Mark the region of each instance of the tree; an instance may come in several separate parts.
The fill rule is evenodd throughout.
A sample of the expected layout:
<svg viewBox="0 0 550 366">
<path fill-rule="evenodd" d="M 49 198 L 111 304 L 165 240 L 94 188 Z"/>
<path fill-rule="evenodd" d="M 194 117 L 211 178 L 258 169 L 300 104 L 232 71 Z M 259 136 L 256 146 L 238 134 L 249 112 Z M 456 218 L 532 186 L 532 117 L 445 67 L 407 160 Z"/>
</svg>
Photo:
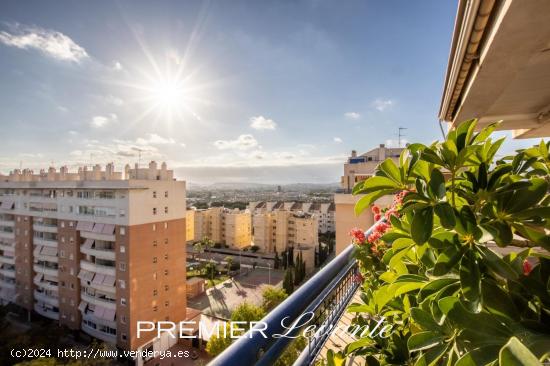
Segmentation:
<svg viewBox="0 0 550 366">
<path fill-rule="evenodd" d="M 293 269 L 289 268 L 285 271 L 285 274 L 283 282 L 283 288 L 287 294 L 289 294 L 293 293 L 294 289 L 294 284 L 293 279 L 292 270 Z"/>
<path fill-rule="evenodd" d="M 252 304 L 245 302 L 238 306 L 234 309 L 231 315 L 231 321 L 238 321 L 245 322 L 249 323 L 253 321 L 258 321 L 262 319 L 266 314 L 265 310 L 261 307 Z M 246 327 L 247 331 L 250 326 Z"/>
<path fill-rule="evenodd" d="M 280 265 L 280 259 L 276 249 L 275 247 L 274 267 L 274 269 L 279 269 Z"/>
<path fill-rule="evenodd" d="M 228 271 L 231 271 L 233 267 L 234 261 L 234 260 L 232 256 L 226 256 L 224 259 L 224 260 L 226 263 L 226 267 Z"/>
<path fill-rule="evenodd" d="M 262 305 L 266 312 L 269 312 L 287 298 L 288 296 L 285 289 L 272 286 L 267 286 L 263 291 L 262 295 L 263 299 L 263 305 Z"/>
<path fill-rule="evenodd" d="M 211 259 L 212 254 L 211 253 L 210 249 L 214 247 L 215 243 L 209 238 L 206 236 L 204 236 L 200 242 L 205 251 L 209 251 L 209 258 Z"/>
<path fill-rule="evenodd" d="M 213 261 L 209 261 L 204 267 L 205 275 L 210 278 L 210 279 L 212 282 L 214 278 L 216 273 L 216 265 Z"/>
<path fill-rule="evenodd" d="M 214 333 L 210 338 L 206 346 L 206 351 L 210 356 L 214 357 L 218 355 L 226 349 L 232 342 L 232 338 L 228 335 L 230 335 L 230 325 L 227 323 L 225 323 L 225 335 L 223 329 L 219 329 L 219 333 Z"/>
</svg>

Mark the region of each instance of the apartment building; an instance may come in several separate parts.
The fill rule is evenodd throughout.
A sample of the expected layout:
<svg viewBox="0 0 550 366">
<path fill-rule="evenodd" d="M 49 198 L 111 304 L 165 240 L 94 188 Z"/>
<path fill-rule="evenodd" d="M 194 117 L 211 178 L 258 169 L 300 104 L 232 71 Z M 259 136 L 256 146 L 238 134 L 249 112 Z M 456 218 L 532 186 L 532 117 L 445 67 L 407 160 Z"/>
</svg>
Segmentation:
<svg viewBox="0 0 550 366">
<path fill-rule="evenodd" d="M 235 248 L 243 248 L 251 245 L 252 240 L 251 217 L 250 212 L 237 209 L 232 210 L 222 207 L 213 207 L 208 209 L 192 209 L 194 217 L 194 241 L 198 241 L 205 237 L 207 237 L 216 243 Z"/>
<path fill-rule="evenodd" d="M 268 253 L 281 253 L 292 247 L 295 253 L 299 250 L 303 252 L 303 256 L 308 272 L 314 269 L 314 263 L 315 249 L 318 245 L 318 219 L 313 215 L 302 212 L 293 212 L 288 210 L 280 209 L 269 212 L 257 213 L 252 216 L 254 237 L 254 244 L 260 248 L 260 251 Z"/>
<path fill-rule="evenodd" d="M 334 194 L 335 210 L 336 252 L 337 254 L 350 244 L 350 238 L 348 234 L 351 229 L 355 227 L 366 229 L 370 227 L 374 222 L 373 214 L 369 211 L 364 211 L 361 215 L 356 216 L 354 210 L 355 204 L 362 197 L 352 195 L 351 192 L 355 184 L 368 178 L 373 175 L 378 164 L 389 157 L 397 163 L 401 152 L 404 148 L 387 148 L 383 143 L 378 147 L 358 156 L 354 149 L 344 166 L 344 174 L 341 178 L 341 193 Z M 391 197 L 382 197 L 376 203 L 383 207 L 391 204 Z"/>
<path fill-rule="evenodd" d="M 193 243 L 197 240 L 200 240 L 197 238 L 196 240 L 195 231 L 195 210 L 193 209 L 187 209 L 186 212 L 186 239 L 187 243 Z"/>
<path fill-rule="evenodd" d="M 274 202 L 258 201 L 248 203 L 248 210 L 253 214 L 270 212 L 281 209 L 293 212 L 304 212 L 315 216 L 318 220 L 318 232 L 320 233 L 335 232 L 335 203 L 299 202 L 292 201 L 288 202 L 278 201 Z"/>
<path fill-rule="evenodd" d="M 113 164 L 108 164 L 103 171 L 98 164 L 90 170 L 83 168 L 72 174 L 63 166 L 58 172 L 54 167 L 36 174 L 29 170 L 15 170 L 0 180 L 0 296 L 3 303 L 12 302 L 35 314 L 55 320 L 71 329 L 79 329 L 92 336 L 127 350 L 151 349 L 161 350 L 171 346 L 172 339 L 157 339 L 152 336 L 137 338 L 137 321 L 180 321 L 186 319 L 185 226 L 185 182 L 174 180 L 172 171 L 164 163 L 159 167 L 152 161 L 147 168 L 125 166 L 124 172 L 115 172 Z"/>
</svg>

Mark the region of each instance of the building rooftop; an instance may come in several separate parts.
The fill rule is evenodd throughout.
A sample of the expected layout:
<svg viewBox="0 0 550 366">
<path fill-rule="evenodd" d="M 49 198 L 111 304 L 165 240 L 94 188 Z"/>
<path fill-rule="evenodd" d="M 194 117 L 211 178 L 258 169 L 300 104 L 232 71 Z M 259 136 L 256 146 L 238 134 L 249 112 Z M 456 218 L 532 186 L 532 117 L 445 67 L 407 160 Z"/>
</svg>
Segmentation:
<svg viewBox="0 0 550 366">
<path fill-rule="evenodd" d="M 147 168 L 141 168 L 136 164 L 133 169 L 127 164 L 122 172 L 116 172 L 113 163 L 107 164 L 103 170 L 100 164 L 95 165 L 90 169 L 86 166 L 78 168 L 77 172 L 70 172 L 67 166 L 63 166 L 58 170 L 54 167 L 50 167 L 46 170 L 42 169 L 37 173 L 30 169 L 15 169 L 7 175 L 0 175 L 0 182 L 72 182 L 95 181 L 113 181 L 136 180 L 173 180 L 173 170 L 168 170 L 166 163 L 162 162 L 160 169 L 155 161 L 151 161 Z"/>
</svg>

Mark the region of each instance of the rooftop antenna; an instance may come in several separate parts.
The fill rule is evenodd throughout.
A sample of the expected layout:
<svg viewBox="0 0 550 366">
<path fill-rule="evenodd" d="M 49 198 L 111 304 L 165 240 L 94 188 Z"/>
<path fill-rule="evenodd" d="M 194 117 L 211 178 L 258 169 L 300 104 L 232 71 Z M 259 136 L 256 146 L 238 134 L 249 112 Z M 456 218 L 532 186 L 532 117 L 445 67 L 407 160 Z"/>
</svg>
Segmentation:
<svg viewBox="0 0 550 366">
<path fill-rule="evenodd" d="M 402 127 L 398 127 L 398 146 L 400 149 L 401 145 L 401 138 L 405 136 L 405 135 L 402 134 L 402 130 L 406 130 L 407 128 Z"/>
<path fill-rule="evenodd" d="M 138 151 L 138 168 L 140 167 L 141 157 L 142 149 L 138 148 L 134 148 Z"/>
</svg>

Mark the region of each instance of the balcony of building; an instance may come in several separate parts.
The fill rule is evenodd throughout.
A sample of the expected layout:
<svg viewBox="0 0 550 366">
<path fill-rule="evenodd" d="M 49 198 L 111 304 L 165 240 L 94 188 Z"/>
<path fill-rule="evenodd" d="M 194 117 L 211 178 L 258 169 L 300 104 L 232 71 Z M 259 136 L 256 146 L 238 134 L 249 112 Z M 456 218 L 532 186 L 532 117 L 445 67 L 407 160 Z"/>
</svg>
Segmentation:
<svg viewBox="0 0 550 366">
<path fill-rule="evenodd" d="M 108 309 L 112 310 L 116 310 L 116 299 L 115 295 L 102 292 L 93 288 L 89 287 L 83 287 L 81 293 L 81 300 L 99 307 Z"/>
<path fill-rule="evenodd" d="M 81 325 L 81 329 L 86 333 L 94 337 L 109 343 L 116 343 L 116 327 L 114 328 L 104 325 L 99 324 L 90 319 L 83 319 Z"/>
<path fill-rule="evenodd" d="M 77 224 L 77 230 L 80 231 L 80 235 L 82 238 L 94 240 L 116 242 L 115 229 L 116 228 L 114 224 L 107 224 L 88 222 L 84 222 L 82 221 Z"/>
<path fill-rule="evenodd" d="M 0 226 L 0 239 L 3 239 L 14 240 L 15 238 L 14 228 L 10 226 Z"/>
<path fill-rule="evenodd" d="M 115 261 L 102 259 L 87 255 L 86 258 L 80 261 L 80 268 L 86 271 L 96 273 L 94 274 L 99 274 L 111 276 L 116 276 L 116 270 Z"/>
<path fill-rule="evenodd" d="M 11 264 L 0 264 L 0 275 L 11 278 L 15 278 L 15 266 Z"/>
<path fill-rule="evenodd" d="M 106 326 L 110 328 L 116 329 L 116 309 L 104 307 L 104 306 L 92 304 L 85 301 L 81 301 L 79 305 L 79 310 L 82 314 L 83 320 L 88 320 L 98 325 Z"/>
<path fill-rule="evenodd" d="M 47 290 L 39 288 L 34 290 L 34 298 L 39 302 L 50 305 L 56 307 L 60 306 L 59 305 L 59 300 L 58 293 L 57 291 Z"/>
<path fill-rule="evenodd" d="M 13 265 L 15 265 L 15 259 L 14 254 L 13 252 L 1 251 L 0 252 L 0 264 Z"/>
<path fill-rule="evenodd" d="M 38 260 L 47 262 L 58 263 L 58 251 L 56 247 L 44 246 L 40 245 L 36 245 L 34 250 L 33 253 L 34 258 Z"/>
<path fill-rule="evenodd" d="M 35 303 L 34 308 L 35 312 L 41 315 L 50 319 L 57 320 L 59 320 L 59 308 L 42 302 L 39 302 Z"/>
<path fill-rule="evenodd" d="M 16 299 L 16 293 L 15 289 L 4 287 L 0 287 L 0 304 L 5 305 L 9 303 L 14 302 Z"/>
<path fill-rule="evenodd" d="M 57 219 L 51 218 L 42 218 L 42 217 L 34 220 L 33 225 L 33 230 L 36 232 L 52 233 L 56 234 L 57 232 Z"/>
<path fill-rule="evenodd" d="M 116 287 L 115 285 L 116 281 L 115 276 L 92 272 L 84 269 L 81 269 L 77 277 L 81 280 L 81 285 L 84 287 L 89 287 L 94 289 L 100 292 L 108 294 L 114 297 L 116 293 Z"/>
<path fill-rule="evenodd" d="M 39 245 L 53 247 L 57 247 L 58 243 L 58 241 L 57 234 L 55 233 L 39 231 L 34 231 L 33 234 L 33 242 L 35 245 Z"/>
<path fill-rule="evenodd" d="M 14 227 L 15 223 L 14 219 L 15 219 L 14 215 L 8 214 L 0 214 L 0 226 L 5 227 Z"/>
<path fill-rule="evenodd" d="M 57 277 L 56 277 L 45 275 L 41 273 L 37 273 L 33 279 L 33 283 L 39 288 L 50 291 L 58 291 L 58 281 Z"/>
<path fill-rule="evenodd" d="M 83 244 L 80 246 L 81 252 L 87 255 L 102 259 L 113 261 L 115 260 L 116 253 L 115 252 L 115 243 L 112 241 L 106 241 L 95 239 L 91 239 L 89 238 L 84 240 Z"/>
<path fill-rule="evenodd" d="M 4 239 L 0 239 L 0 250 L 9 251 L 14 251 L 15 249 L 15 245 L 13 241 Z"/>
<path fill-rule="evenodd" d="M 15 290 L 16 283 L 14 278 L 6 277 L 0 275 L 0 288 L 10 289 L 11 290 Z"/>
<path fill-rule="evenodd" d="M 57 263 L 46 261 L 38 260 L 33 266 L 33 270 L 37 273 L 57 278 L 58 276 L 58 267 Z"/>
</svg>

